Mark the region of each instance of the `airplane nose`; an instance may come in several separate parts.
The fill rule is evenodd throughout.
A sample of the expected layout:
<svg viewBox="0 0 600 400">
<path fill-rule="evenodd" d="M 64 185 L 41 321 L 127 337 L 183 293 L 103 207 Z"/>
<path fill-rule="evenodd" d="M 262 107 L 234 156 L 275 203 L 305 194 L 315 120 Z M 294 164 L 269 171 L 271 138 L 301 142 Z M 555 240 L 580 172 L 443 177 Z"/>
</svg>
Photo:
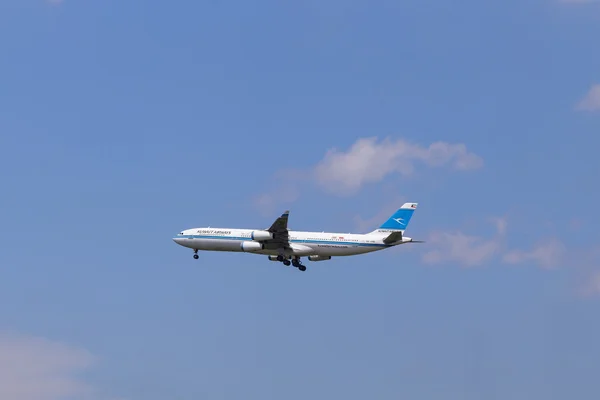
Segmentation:
<svg viewBox="0 0 600 400">
<path fill-rule="evenodd" d="M 176 237 L 172 239 L 174 242 L 180 245 L 182 245 L 184 240 L 185 239 L 181 238 Z"/>
</svg>

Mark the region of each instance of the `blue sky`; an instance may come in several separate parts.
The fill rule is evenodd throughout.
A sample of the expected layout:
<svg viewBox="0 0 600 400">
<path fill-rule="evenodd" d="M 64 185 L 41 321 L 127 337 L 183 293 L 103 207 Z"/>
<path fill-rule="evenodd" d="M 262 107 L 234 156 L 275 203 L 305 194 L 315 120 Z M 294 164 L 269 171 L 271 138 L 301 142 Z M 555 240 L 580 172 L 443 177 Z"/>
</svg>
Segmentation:
<svg viewBox="0 0 600 400">
<path fill-rule="evenodd" d="M 600 4 L 583 1 L 524 0 L 485 2 L 316 1 L 290 2 L 8 0 L 0 2 L 0 165 L 2 169 L 0 208 L 0 397 L 22 400 L 304 399 L 308 398 L 381 399 L 594 399 L 598 398 L 600 265 L 597 229 L 600 108 Z M 181 229 L 200 226 L 265 228 L 285 209 L 290 209 L 290 229 L 347 232 L 372 230 L 405 201 L 420 202 L 408 231 L 428 243 L 309 265 L 305 274 L 252 255 L 203 253 L 198 261 L 170 240 Z"/>
</svg>

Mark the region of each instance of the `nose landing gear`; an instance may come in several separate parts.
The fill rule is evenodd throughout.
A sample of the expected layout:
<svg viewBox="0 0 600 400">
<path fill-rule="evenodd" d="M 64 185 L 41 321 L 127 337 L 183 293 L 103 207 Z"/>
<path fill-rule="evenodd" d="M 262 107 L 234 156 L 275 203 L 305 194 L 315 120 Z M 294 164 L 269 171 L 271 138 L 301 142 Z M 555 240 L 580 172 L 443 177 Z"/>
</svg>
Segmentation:
<svg viewBox="0 0 600 400">
<path fill-rule="evenodd" d="M 199 257 L 197 253 L 198 253 L 198 250 L 196 249 L 194 249 L 194 253 L 193 257 L 194 259 L 198 259 Z"/>
</svg>

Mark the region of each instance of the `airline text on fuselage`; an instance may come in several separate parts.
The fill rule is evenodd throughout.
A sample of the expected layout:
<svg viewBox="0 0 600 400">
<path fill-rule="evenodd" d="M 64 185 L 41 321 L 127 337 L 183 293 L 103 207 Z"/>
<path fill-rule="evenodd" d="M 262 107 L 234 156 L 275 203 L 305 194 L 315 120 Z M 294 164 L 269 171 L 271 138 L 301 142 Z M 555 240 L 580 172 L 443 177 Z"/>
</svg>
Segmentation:
<svg viewBox="0 0 600 400">
<path fill-rule="evenodd" d="M 231 234 L 231 231 L 221 230 L 216 230 L 205 229 L 201 230 L 198 230 L 197 232 L 198 234 L 213 235 L 227 235 Z"/>
</svg>

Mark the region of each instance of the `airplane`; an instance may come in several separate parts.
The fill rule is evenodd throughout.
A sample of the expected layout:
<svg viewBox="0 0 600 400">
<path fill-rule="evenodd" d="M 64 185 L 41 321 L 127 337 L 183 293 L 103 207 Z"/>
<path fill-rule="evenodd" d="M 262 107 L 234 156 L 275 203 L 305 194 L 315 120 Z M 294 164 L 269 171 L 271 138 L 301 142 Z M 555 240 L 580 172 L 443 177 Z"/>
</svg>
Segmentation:
<svg viewBox="0 0 600 400">
<path fill-rule="evenodd" d="M 252 229 L 207 228 L 195 228 L 182 231 L 174 237 L 173 241 L 179 245 L 194 250 L 193 259 L 199 259 L 198 250 L 209 251 L 240 252 L 263 255 L 267 255 L 269 260 L 281 262 L 287 266 L 292 265 L 302 271 L 306 271 L 306 266 L 302 264 L 301 257 L 305 257 L 312 262 L 330 260 L 334 257 L 349 256 L 363 254 L 390 248 L 399 245 L 409 243 L 424 243 L 403 235 L 409 223 L 418 203 L 405 203 L 377 229 L 365 234 L 352 234 L 294 231 L 288 230 L 289 210 L 284 212 L 269 228 L 256 230 Z"/>
</svg>

